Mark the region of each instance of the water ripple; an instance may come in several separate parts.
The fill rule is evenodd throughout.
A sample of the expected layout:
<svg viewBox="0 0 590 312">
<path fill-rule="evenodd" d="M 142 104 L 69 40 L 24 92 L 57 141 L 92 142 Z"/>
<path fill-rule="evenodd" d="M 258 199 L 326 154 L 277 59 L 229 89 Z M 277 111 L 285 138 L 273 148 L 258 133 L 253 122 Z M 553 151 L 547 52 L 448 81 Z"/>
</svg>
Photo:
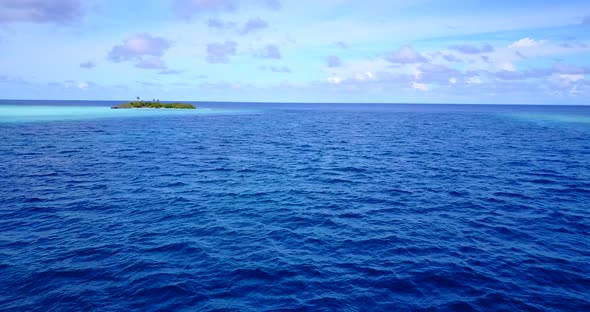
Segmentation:
<svg viewBox="0 0 590 312">
<path fill-rule="evenodd" d="M 511 118 L 490 113 L 298 110 L 272 110 L 264 113 L 191 116 L 164 115 L 154 118 L 128 118 L 0 124 L 0 305 L 0 310 L 13 311 L 129 310 L 294 311 L 590 311 L 590 216 L 586 205 L 590 200 L 590 128 L 581 123 L 560 123 L 554 119 Z"/>
</svg>

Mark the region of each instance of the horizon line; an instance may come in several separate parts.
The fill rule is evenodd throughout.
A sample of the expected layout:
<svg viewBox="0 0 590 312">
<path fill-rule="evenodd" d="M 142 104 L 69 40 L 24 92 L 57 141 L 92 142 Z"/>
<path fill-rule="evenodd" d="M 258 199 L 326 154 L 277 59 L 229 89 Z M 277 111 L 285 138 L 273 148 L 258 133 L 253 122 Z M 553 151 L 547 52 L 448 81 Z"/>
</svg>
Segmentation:
<svg viewBox="0 0 590 312">
<path fill-rule="evenodd" d="M 297 104 L 310 105 L 314 104 L 341 105 L 422 105 L 479 105 L 502 106 L 583 106 L 590 106 L 590 104 L 552 104 L 530 103 L 445 103 L 437 102 L 433 103 L 421 102 L 405 103 L 397 102 L 284 102 L 262 101 L 206 101 L 184 100 L 164 100 L 163 102 L 176 102 L 199 103 L 211 103 L 213 104 L 218 103 L 222 104 L 231 103 L 256 104 Z M 67 99 L 0 99 L 0 101 L 44 101 L 48 102 L 53 101 L 82 102 L 124 102 L 128 100 L 91 100 L 73 99 L 75 100 Z"/>
</svg>

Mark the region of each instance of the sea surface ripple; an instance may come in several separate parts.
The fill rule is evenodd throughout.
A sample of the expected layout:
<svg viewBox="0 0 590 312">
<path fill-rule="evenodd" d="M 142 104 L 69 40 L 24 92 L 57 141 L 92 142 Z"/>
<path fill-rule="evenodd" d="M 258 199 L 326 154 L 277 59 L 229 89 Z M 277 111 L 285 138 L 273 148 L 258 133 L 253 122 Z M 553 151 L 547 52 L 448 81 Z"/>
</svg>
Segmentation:
<svg viewBox="0 0 590 312">
<path fill-rule="evenodd" d="M 538 119 L 489 112 L 357 110 L 345 109 L 271 109 L 254 113 L 238 114 L 111 118 L 0 124 L 0 310 L 5 311 L 430 311 L 590 311 L 590 124 L 547 119 L 549 113 Z"/>
</svg>

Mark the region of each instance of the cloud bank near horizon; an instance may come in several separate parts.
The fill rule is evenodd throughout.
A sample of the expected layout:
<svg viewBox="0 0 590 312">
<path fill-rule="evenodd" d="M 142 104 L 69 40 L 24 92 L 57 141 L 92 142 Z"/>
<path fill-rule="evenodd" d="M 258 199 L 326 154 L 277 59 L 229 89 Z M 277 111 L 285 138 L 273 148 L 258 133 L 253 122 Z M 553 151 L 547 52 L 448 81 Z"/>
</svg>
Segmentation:
<svg viewBox="0 0 590 312">
<path fill-rule="evenodd" d="M 590 5 L 583 1 L 564 1 L 558 6 L 550 2 L 525 1 L 509 5 L 482 5 L 479 9 L 459 1 L 443 6 L 437 1 L 428 0 L 407 4 L 379 1 L 368 5 L 348 0 L 329 1 L 229 0 L 178 0 L 151 2 L 78 1 L 5 0 L 0 2 L 0 81 L 0 91 L 8 98 L 26 98 L 33 94 L 48 98 L 79 99 L 114 99 L 142 93 L 159 97 L 223 101 L 416 102 L 585 104 L 590 95 L 590 36 L 588 20 Z M 140 21 L 121 19 L 121 13 L 141 17 Z M 44 58 L 38 58 L 38 45 L 44 46 Z M 469 10 L 469 14 L 456 15 L 458 9 Z"/>
</svg>

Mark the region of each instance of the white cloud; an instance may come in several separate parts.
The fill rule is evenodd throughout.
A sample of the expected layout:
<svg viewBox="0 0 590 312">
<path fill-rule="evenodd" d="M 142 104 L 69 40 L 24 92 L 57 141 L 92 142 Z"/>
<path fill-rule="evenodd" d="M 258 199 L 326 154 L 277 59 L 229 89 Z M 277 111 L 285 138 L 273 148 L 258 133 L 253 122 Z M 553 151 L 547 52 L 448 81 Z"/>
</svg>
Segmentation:
<svg viewBox="0 0 590 312">
<path fill-rule="evenodd" d="M 571 82 L 576 82 L 582 80 L 584 80 L 584 75 L 578 74 L 560 74 L 559 77 L 564 80 Z"/>
<path fill-rule="evenodd" d="M 534 47 L 539 45 L 544 41 L 537 41 L 533 39 L 527 37 L 522 39 L 521 39 L 509 45 L 508 47 L 513 49 L 518 48 L 527 48 Z"/>
<path fill-rule="evenodd" d="M 334 67 L 338 67 L 342 66 L 342 62 L 340 58 L 338 56 L 330 55 L 332 56 L 328 56 L 326 59 L 327 66 L 332 68 Z"/>
<path fill-rule="evenodd" d="M 96 67 L 96 63 L 89 61 L 87 62 L 83 62 L 79 64 L 79 67 L 82 68 L 88 69 Z"/>
<path fill-rule="evenodd" d="M 368 71 L 367 72 L 357 73 L 355 76 L 356 80 L 364 81 L 367 80 L 371 80 L 375 78 L 374 74 Z"/>
<path fill-rule="evenodd" d="M 276 45 L 272 44 L 268 44 L 270 45 L 266 45 L 259 53 L 258 56 L 262 58 L 271 59 L 281 59 L 282 55 L 281 56 L 280 48 Z"/>
<path fill-rule="evenodd" d="M 455 77 L 451 77 L 450 79 L 449 77 L 449 81 L 451 84 L 455 84 L 457 83 L 457 79 Z"/>
<path fill-rule="evenodd" d="M 489 44 L 485 44 L 480 47 L 473 45 L 465 44 L 461 44 L 463 45 L 454 45 L 448 48 L 452 49 L 450 50 L 455 50 L 464 54 L 474 54 L 489 53 L 494 51 L 495 49 Z"/>
<path fill-rule="evenodd" d="M 513 64 L 509 62 L 504 62 L 500 67 L 502 70 L 507 71 L 513 72 L 516 71 L 516 70 Z"/>
<path fill-rule="evenodd" d="M 17 22 L 46 23 L 56 23 L 60 24 L 71 23 L 83 15 L 83 1 L 79 0 L 56 0 L 52 1 L 44 0 L 2 0 L 0 3 L 0 24 L 6 23 Z"/>
<path fill-rule="evenodd" d="M 584 66 L 580 66 L 564 64 L 555 64 L 553 67 L 553 71 L 557 73 L 564 74 L 583 75 L 590 74 L 590 67 Z"/>
<path fill-rule="evenodd" d="M 427 61 L 425 57 L 411 47 L 409 46 L 404 46 L 398 50 L 391 53 L 387 55 L 385 59 L 392 63 L 401 64 L 422 63 Z"/>
<path fill-rule="evenodd" d="M 135 65 L 135 67 L 145 69 L 155 69 L 166 70 L 167 68 L 165 62 L 161 60 L 162 59 L 155 57 L 151 57 L 153 58 L 145 58 L 143 59 Z"/>
<path fill-rule="evenodd" d="M 427 91 L 429 90 L 429 86 L 428 85 L 423 83 L 413 82 L 412 87 L 417 90 L 423 91 Z"/>
<path fill-rule="evenodd" d="M 87 90 L 89 88 L 89 84 L 86 82 L 82 82 L 78 83 L 77 87 L 82 90 Z"/>
<path fill-rule="evenodd" d="M 412 76 L 416 79 L 421 79 L 423 73 L 419 68 L 415 67 L 411 67 L 409 70 Z"/>
<path fill-rule="evenodd" d="M 115 62 L 139 59 L 144 56 L 150 56 L 161 57 L 167 49 L 171 46 L 169 41 L 161 37 L 152 36 L 146 33 L 140 33 L 132 36 L 125 40 L 122 44 L 114 46 L 108 54 L 108 59 Z"/>
<path fill-rule="evenodd" d="M 473 77 L 469 77 L 466 81 L 466 83 L 470 85 L 473 84 L 482 84 L 482 81 L 480 77 L 478 76 L 471 76 Z"/>
<path fill-rule="evenodd" d="M 332 76 L 328 78 L 328 82 L 332 84 L 339 84 L 344 80 L 340 77 L 336 76 Z"/>
<path fill-rule="evenodd" d="M 269 26 L 267 22 L 258 17 L 258 18 L 249 19 L 244 25 L 241 30 L 240 33 L 242 35 L 246 35 L 253 32 L 266 28 L 270 27 Z"/>
<path fill-rule="evenodd" d="M 210 43 L 206 45 L 207 59 L 206 57 L 207 62 L 216 64 L 223 63 L 228 63 L 230 56 L 236 55 L 237 47 L 237 43 L 234 41 L 226 40 L 225 42 L 219 43 Z"/>
</svg>

